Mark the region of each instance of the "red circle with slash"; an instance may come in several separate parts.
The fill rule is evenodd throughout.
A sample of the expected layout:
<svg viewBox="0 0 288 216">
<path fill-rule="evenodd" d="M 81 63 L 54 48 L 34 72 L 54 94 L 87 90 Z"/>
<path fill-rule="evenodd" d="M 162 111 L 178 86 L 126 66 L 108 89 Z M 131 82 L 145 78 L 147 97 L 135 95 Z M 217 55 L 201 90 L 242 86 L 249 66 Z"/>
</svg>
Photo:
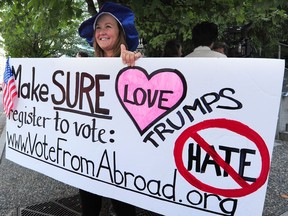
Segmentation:
<svg viewBox="0 0 288 216">
<path fill-rule="evenodd" d="M 240 197 L 245 196 L 254 192 L 258 190 L 267 180 L 270 167 L 270 159 L 269 152 L 267 148 L 266 144 L 260 135 L 246 125 L 240 122 L 232 120 L 224 119 L 213 119 L 211 120 L 206 120 L 190 127 L 183 131 L 181 135 L 177 139 L 175 144 L 174 153 L 174 157 L 177 168 L 180 174 L 192 185 L 203 191 L 228 197 Z M 198 134 L 199 131 L 210 128 L 220 128 L 229 130 L 241 136 L 245 137 L 254 143 L 258 149 L 261 157 L 262 166 L 261 171 L 258 177 L 254 183 L 248 184 L 229 164 L 225 162 L 209 144 Z M 234 180 L 240 187 L 240 188 L 231 189 L 217 188 L 204 183 L 200 181 L 188 171 L 184 165 L 182 156 L 185 143 L 190 138 L 195 140 L 201 148 L 205 150 L 213 159 L 216 163 L 224 169 Z"/>
</svg>

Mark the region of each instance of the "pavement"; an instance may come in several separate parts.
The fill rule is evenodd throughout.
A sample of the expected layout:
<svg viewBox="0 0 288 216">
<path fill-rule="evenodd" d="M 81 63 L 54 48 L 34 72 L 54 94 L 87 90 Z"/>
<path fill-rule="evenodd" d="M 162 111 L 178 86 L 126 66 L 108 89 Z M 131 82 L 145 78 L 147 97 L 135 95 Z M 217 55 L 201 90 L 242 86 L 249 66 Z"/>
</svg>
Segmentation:
<svg viewBox="0 0 288 216">
<path fill-rule="evenodd" d="M 64 216 L 81 216 L 81 209 L 79 200 L 78 189 L 53 179 L 42 174 L 23 167 L 6 159 L 5 156 L 5 143 L 6 119 L 4 113 L 0 113 L 0 216 L 40 216 L 49 215 Z M 275 140 L 274 148 L 272 157 L 271 168 L 263 213 L 263 216 L 288 216 L 288 143 L 280 140 Z M 100 216 L 114 215 L 109 199 L 104 198 L 103 208 Z M 158 215 L 148 211 L 137 209 L 138 215 Z"/>
<path fill-rule="evenodd" d="M 5 152 L 4 148 L 5 140 L 5 136 L 6 126 L 5 128 L 6 118 L 4 113 L 0 113 L 0 151 L 1 161 L 0 168 L 0 215 L 3 216 L 22 215 L 17 213 L 19 209 L 34 204 L 44 202 L 61 198 L 66 197 L 70 197 L 77 194 L 77 189 L 57 181 L 41 174 L 25 168 L 15 163 L 10 161 L 5 158 Z"/>
</svg>

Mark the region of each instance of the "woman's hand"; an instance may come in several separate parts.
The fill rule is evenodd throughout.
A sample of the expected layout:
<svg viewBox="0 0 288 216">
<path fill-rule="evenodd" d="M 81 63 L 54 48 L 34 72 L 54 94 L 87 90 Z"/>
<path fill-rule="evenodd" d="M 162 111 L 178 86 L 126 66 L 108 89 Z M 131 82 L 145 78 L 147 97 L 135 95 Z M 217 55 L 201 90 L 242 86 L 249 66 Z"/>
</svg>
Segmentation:
<svg viewBox="0 0 288 216">
<path fill-rule="evenodd" d="M 132 52 L 126 49 L 125 45 L 123 44 L 121 44 L 121 56 L 123 63 L 128 65 L 129 66 L 135 66 L 135 61 L 141 57 L 142 56 L 140 52 Z"/>
</svg>

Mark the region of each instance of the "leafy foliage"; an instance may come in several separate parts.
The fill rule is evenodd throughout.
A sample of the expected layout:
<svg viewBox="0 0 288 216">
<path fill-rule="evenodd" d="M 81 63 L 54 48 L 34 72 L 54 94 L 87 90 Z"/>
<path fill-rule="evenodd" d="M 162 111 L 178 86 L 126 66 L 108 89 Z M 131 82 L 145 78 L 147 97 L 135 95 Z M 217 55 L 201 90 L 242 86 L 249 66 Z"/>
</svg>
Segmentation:
<svg viewBox="0 0 288 216">
<path fill-rule="evenodd" d="M 33 0 L 21 0 L 17 1 L 4 1 L 0 14 L 1 19 L 0 26 L 2 30 L 2 35 L 3 39 L 2 44 L 5 44 L 5 49 L 7 54 L 13 57 L 43 57 L 60 56 L 64 54 L 69 55 L 75 54 L 78 49 L 75 45 L 79 43 L 79 38 L 76 29 L 78 28 L 79 22 L 76 18 L 81 15 L 82 11 L 79 3 L 71 1 L 73 0 L 57 1 Z"/>
<path fill-rule="evenodd" d="M 278 42 L 287 40 L 288 36 L 288 5 L 287 0 L 253 0 L 247 1 L 231 0 L 138 0 L 114 0 L 117 2 L 130 7 L 135 12 L 136 20 L 136 26 L 139 32 L 140 37 L 145 45 L 146 56 L 161 56 L 163 47 L 165 42 L 170 39 L 175 38 L 182 42 L 184 56 L 193 50 L 191 41 L 192 37 L 192 29 L 194 25 L 202 21 L 212 21 L 219 25 L 219 39 L 223 41 L 227 41 L 228 37 L 226 33 L 227 28 L 231 26 L 242 26 L 252 21 L 252 25 L 248 35 L 254 47 L 254 56 L 269 57 L 273 57 L 277 56 L 277 47 Z M 70 55 L 74 55 L 79 49 L 79 44 L 86 44 L 85 40 L 80 38 L 77 31 L 79 25 L 83 20 L 97 12 L 99 6 L 103 5 L 108 0 L 48 0 L 20 0 L 18 1 L 6 0 L 0 2 L 0 15 L 1 19 L 0 24 L 2 34 L 5 44 L 5 48 L 9 55 L 17 57 L 41 57 L 58 56 L 63 54 Z"/>
<path fill-rule="evenodd" d="M 169 39 L 176 38 L 183 42 L 183 51 L 185 55 L 193 50 L 191 41 L 192 37 L 192 28 L 198 23 L 204 21 L 212 21 L 218 25 L 220 34 L 219 38 L 225 42 L 227 38 L 225 32 L 229 26 L 240 26 L 253 22 L 249 35 L 254 45 L 255 51 L 262 49 L 262 54 L 265 54 L 264 57 L 273 57 L 277 51 L 277 43 L 287 38 L 288 32 L 288 14 L 287 16 L 288 6 L 287 1 L 278 0 L 251 0 L 246 2 L 238 0 L 196 0 L 192 1 L 186 0 L 142 0 L 140 1 L 129 1 L 129 5 L 132 7 L 136 14 L 137 18 L 136 22 L 141 36 L 147 41 L 148 56 L 160 56 L 165 42 Z"/>
</svg>

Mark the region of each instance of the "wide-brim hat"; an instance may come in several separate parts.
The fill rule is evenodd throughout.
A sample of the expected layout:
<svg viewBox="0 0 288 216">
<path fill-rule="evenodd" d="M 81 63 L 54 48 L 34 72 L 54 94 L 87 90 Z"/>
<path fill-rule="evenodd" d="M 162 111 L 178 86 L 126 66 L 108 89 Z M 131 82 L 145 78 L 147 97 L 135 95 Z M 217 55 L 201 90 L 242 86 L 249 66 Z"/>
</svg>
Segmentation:
<svg viewBox="0 0 288 216">
<path fill-rule="evenodd" d="M 80 26 L 78 30 L 80 37 L 85 38 L 88 43 L 92 46 L 93 46 L 94 37 L 95 25 L 99 17 L 104 14 L 109 14 L 113 16 L 122 27 L 124 31 L 126 39 L 126 42 L 128 46 L 128 50 L 133 51 L 135 51 L 138 46 L 139 42 L 138 33 L 135 27 L 134 20 L 134 13 L 128 8 L 119 4 L 111 2 L 106 2 L 101 8 L 97 14 L 90 18 L 84 21 Z"/>
</svg>

